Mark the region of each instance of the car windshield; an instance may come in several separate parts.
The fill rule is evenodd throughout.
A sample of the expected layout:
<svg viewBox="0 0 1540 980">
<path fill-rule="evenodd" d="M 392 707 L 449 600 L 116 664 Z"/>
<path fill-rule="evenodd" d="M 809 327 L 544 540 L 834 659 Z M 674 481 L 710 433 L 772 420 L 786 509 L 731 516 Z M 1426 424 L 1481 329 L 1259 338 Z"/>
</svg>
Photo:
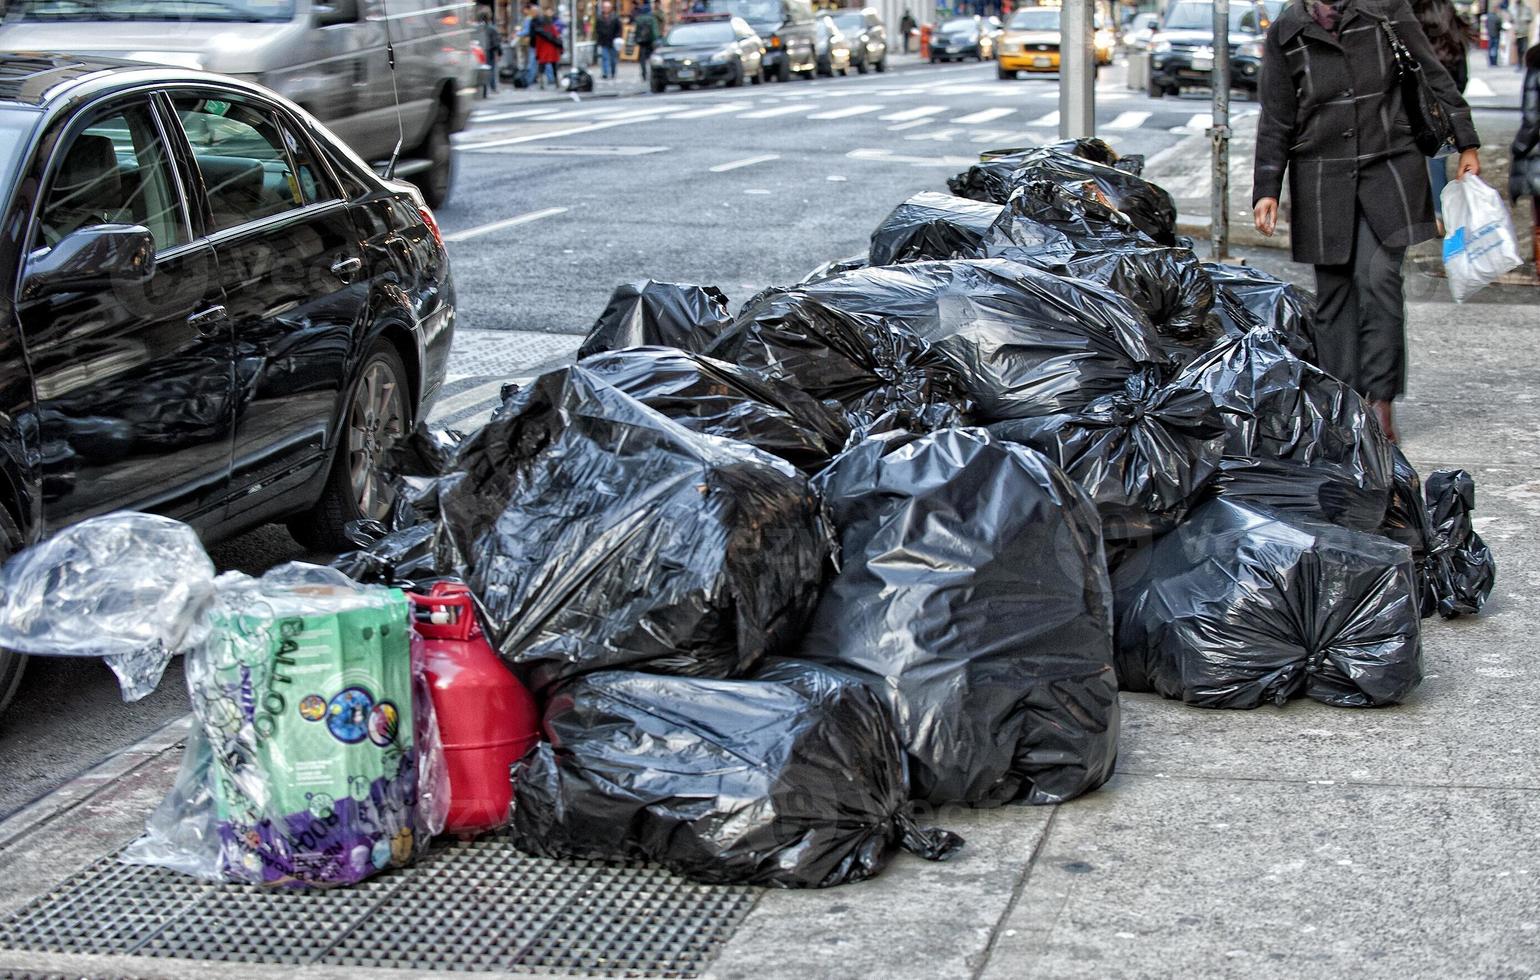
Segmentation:
<svg viewBox="0 0 1540 980">
<path fill-rule="evenodd" d="M 728 12 L 752 23 L 781 23 L 783 19 L 780 0 L 715 0 L 709 7 L 714 12 Z"/>
<path fill-rule="evenodd" d="M 705 23 L 687 23 L 676 26 L 667 33 L 664 44 L 670 46 L 688 46 L 731 43 L 734 39 L 735 34 L 729 22 L 722 21 Z"/>
<path fill-rule="evenodd" d="M 942 33 L 954 33 L 971 32 L 977 30 L 977 23 L 971 18 L 961 18 L 944 22 L 941 27 Z"/>
<path fill-rule="evenodd" d="M 1164 26 L 1165 30 L 1196 30 L 1212 32 L 1214 8 L 1210 3 L 1180 2 L 1171 7 L 1167 15 Z M 1238 4 L 1230 7 L 1230 31 L 1254 33 L 1258 30 L 1254 9 L 1248 4 Z"/>
<path fill-rule="evenodd" d="M 13 15 L 22 20 L 37 21 L 205 21 L 231 22 L 286 22 L 294 17 L 296 0 L 23 0 Z"/>
<path fill-rule="evenodd" d="M 858 11 L 837 15 L 833 19 L 837 26 L 843 30 L 858 31 L 864 29 L 865 24 L 864 15 Z"/>
<path fill-rule="evenodd" d="M 9 188 L 14 185 L 14 175 L 21 157 L 30 139 L 32 132 L 42 115 L 39 111 L 27 109 L 9 109 L 0 109 L 0 187 Z M 3 196 L 0 196 L 0 207 L 4 204 Z"/>
<path fill-rule="evenodd" d="M 1060 10 L 1051 8 L 1029 8 L 1017 11 L 1011 18 L 1007 26 L 1012 30 L 1025 31 L 1058 31 L 1060 24 Z"/>
</svg>

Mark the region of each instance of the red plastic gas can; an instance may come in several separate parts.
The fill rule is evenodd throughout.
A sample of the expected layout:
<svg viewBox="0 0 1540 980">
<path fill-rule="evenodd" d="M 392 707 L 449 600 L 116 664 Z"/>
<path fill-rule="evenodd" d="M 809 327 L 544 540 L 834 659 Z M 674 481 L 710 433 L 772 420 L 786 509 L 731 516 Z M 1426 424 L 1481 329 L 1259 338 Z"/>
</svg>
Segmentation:
<svg viewBox="0 0 1540 980">
<path fill-rule="evenodd" d="M 539 738 L 539 717 L 533 698 L 497 656 L 480 628 L 469 589 L 461 583 L 436 583 L 428 595 L 409 595 L 416 608 L 414 627 L 424 642 L 424 662 L 445 753 L 450 783 L 450 808 L 445 831 L 467 835 L 495 828 L 507 822 L 512 794 L 509 769 Z"/>
</svg>

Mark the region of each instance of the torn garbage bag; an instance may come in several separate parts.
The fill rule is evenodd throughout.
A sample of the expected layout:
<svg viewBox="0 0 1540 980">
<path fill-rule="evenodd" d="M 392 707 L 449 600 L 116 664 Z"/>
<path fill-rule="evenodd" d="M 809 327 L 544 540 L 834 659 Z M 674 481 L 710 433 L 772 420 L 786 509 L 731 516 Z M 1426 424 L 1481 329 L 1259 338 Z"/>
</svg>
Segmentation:
<svg viewBox="0 0 1540 980">
<path fill-rule="evenodd" d="M 724 677 L 742 674 L 797 635 L 814 601 L 829 546 L 817 497 L 790 465 L 743 443 L 700 434 L 673 422 L 579 366 L 549 373 L 511 395 L 490 421 L 462 444 L 455 470 L 439 481 L 440 553 L 479 596 L 495 646 L 506 660 L 526 667 L 526 679 L 541 696 L 555 683 L 589 671 L 614 668 Z"/>
<path fill-rule="evenodd" d="M 650 279 L 619 285 L 578 351 L 579 358 L 606 351 L 638 346 L 664 346 L 693 351 L 703 350 L 730 320 L 726 295 L 714 287 L 654 281 Z"/>
<path fill-rule="evenodd" d="M 1116 755 L 1119 714 L 1111 652 L 1111 600 L 1096 511 L 1081 489 L 1042 455 L 975 429 L 949 429 L 922 436 L 869 439 L 843 454 L 819 478 L 841 536 L 842 568 L 826 589 L 796 658 L 819 663 L 861 681 L 889 705 L 907 750 L 914 796 L 934 804 L 1059 803 L 1094 789 L 1110 776 Z"/>
<path fill-rule="evenodd" d="M 1192 362 L 1171 382 L 1173 387 L 1190 387 L 1206 392 L 1220 411 L 1227 428 L 1225 455 L 1247 461 L 1250 468 L 1264 471 L 1261 479 L 1249 481 L 1251 490 L 1306 499 L 1325 481 L 1349 488 L 1352 496 L 1328 500 L 1340 511 L 1317 516 L 1344 521 L 1359 530 L 1377 530 L 1389 502 L 1394 476 L 1391 446 L 1366 402 L 1346 385 L 1293 355 L 1277 332 L 1262 330 L 1225 342 Z M 1313 485 L 1298 491 L 1269 484 L 1288 479 L 1292 471 Z"/>
<path fill-rule="evenodd" d="M 867 333 L 917 338 L 950 385 L 955 385 L 978 419 L 988 421 L 1077 410 L 1102 394 L 1120 391 L 1129 375 L 1164 359 L 1147 321 L 1122 298 L 1094 285 L 1060 278 L 1013 262 L 993 259 L 917 263 L 851 272 L 795 291 L 758 319 L 742 320 L 723 339 L 724 344 L 741 333 L 764 349 L 767 337 L 783 337 L 787 321 L 820 324 L 824 334 L 855 333 L 855 329 L 838 330 L 850 323 Z M 756 368 L 767 358 L 740 361 Z"/>
<path fill-rule="evenodd" d="M 932 192 L 920 192 L 896 207 L 872 233 L 869 251 L 869 265 L 880 266 L 923 260 L 934 260 L 976 256 L 983 240 L 1002 210 L 1000 205 Z"/>
<path fill-rule="evenodd" d="M 1208 262 L 1201 264 L 1213 284 L 1216 296 L 1215 311 L 1227 336 L 1238 337 L 1255 329 L 1270 329 L 1279 333 L 1290 351 L 1307 362 L 1316 363 L 1314 336 L 1314 297 L 1306 291 L 1250 266 Z"/>
<path fill-rule="evenodd" d="M 932 860 L 948 858 L 963 842 L 951 833 L 918 827 L 910 810 L 903 752 L 882 704 L 865 688 L 809 665 L 782 663 L 753 680 L 697 679 L 615 671 L 587 675 L 562 688 L 551 700 L 543 721 L 547 739 L 515 766 L 517 785 L 512 824 L 514 845 L 529 853 L 554 857 L 651 861 L 699 881 L 794 888 L 834 886 L 877 875 L 899 846 Z"/>
<path fill-rule="evenodd" d="M 1475 505 L 1475 484 L 1470 474 L 1463 470 L 1438 470 L 1430 475 L 1425 486 L 1430 519 L 1441 539 L 1449 559 L 1433 582 L 1439 613 L 1446 618 L 1479 613 L 1495 584 L 1495 557 L 1473 527 L 1471 515 Z"/>
<path fill-rule="evenodd" d="M 1112 546 L 1144 542 L 1175 527 L 1189 509 L 1204 493 L 1219 466 L 1225 429 L 1217 410 L 1203 392 L 1158 387 L 1149 371 L 1130 377 L 1123 391 L 1098 398 L 1079 412 L 996 423 L 988 428 L 994 436 L 1033 447 L 1059 466 L 1087 492 L 1098 510 L 1104 539 Z"/>
<path fill-rule="evenodd" d="M 1050 248 L 1059 254 L 1068 249 L 1071 255 L 1094 254 L 1101 251 L 1161 245 L 1132 224 L 1126 216 L 1099 200 L 1082 196 L 1049 181 L 1029 181 L 1015 190 L 1005 205 L 986 239 L 986 244 L 1015 245 L 1033 248 Z M 1054 235 L 1063 237 L 1063 245 Z"/>
<path fill-rule="evenodd" d="M 608 384 L 693 431 L 742 441 L 787 461 L 808 474 L 822 469 L 850 436 L 850 426 L 838 412 L 791 385 L 762 376 L 743 367 L 700 355 L 667 348 L 647 347 L 610 352 L 583 359 L 581 367 Z"/>
<path fill-rule="evenodd" d="M 1421 680 L 1420 618 L 1410 550 L 1381 536 L 1300 518 L 1222 498 L 1205 503 L 1174 531 L 1130 555 L 1114 576 L 1117 613 L 1117 674 L 1123 690 L 1151 691 L 1201 707 L 1251 708 L 1300 696 L 1347 708 L 1401 703 Z"/>
</svg>

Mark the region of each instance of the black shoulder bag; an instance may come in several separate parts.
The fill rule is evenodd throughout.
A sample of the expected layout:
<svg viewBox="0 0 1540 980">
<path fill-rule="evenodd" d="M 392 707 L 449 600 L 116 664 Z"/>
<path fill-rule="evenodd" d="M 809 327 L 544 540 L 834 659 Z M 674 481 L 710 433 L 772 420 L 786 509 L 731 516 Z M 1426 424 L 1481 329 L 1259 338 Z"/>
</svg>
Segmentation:
<svg viewBox="0 0 1540 980">
<path fill-rule="evenodd" d="M 1416 146 L 1427 157 L 1435 157 L 1445 145 L 1455 147 L 1455 134 L 1447 111 L 1432 89 L 1426 78 L 1421 64 L 1405 45 L 1389 18 L 1380 15 L 1379 20 L 1394 57 L 1397 80 Z"/>
</svg>

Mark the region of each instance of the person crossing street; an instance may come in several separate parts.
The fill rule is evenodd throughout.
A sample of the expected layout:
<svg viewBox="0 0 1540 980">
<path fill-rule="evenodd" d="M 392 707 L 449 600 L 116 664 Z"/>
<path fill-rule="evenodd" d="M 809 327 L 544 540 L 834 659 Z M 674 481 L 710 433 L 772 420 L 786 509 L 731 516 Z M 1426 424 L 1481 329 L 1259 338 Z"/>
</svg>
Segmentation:
<svg viewBox="0 0 1540 980">
<path fill-rule="evenodd" d="M 614 79 L 617 73 L 617 46 L 623 32 L 623 27 L 619 16 L 615 14 L 612 0 L 604 0 L 594 27 L 594 36 L 601 63 L 601 77 L 605 79 Z"/>
</svg>

